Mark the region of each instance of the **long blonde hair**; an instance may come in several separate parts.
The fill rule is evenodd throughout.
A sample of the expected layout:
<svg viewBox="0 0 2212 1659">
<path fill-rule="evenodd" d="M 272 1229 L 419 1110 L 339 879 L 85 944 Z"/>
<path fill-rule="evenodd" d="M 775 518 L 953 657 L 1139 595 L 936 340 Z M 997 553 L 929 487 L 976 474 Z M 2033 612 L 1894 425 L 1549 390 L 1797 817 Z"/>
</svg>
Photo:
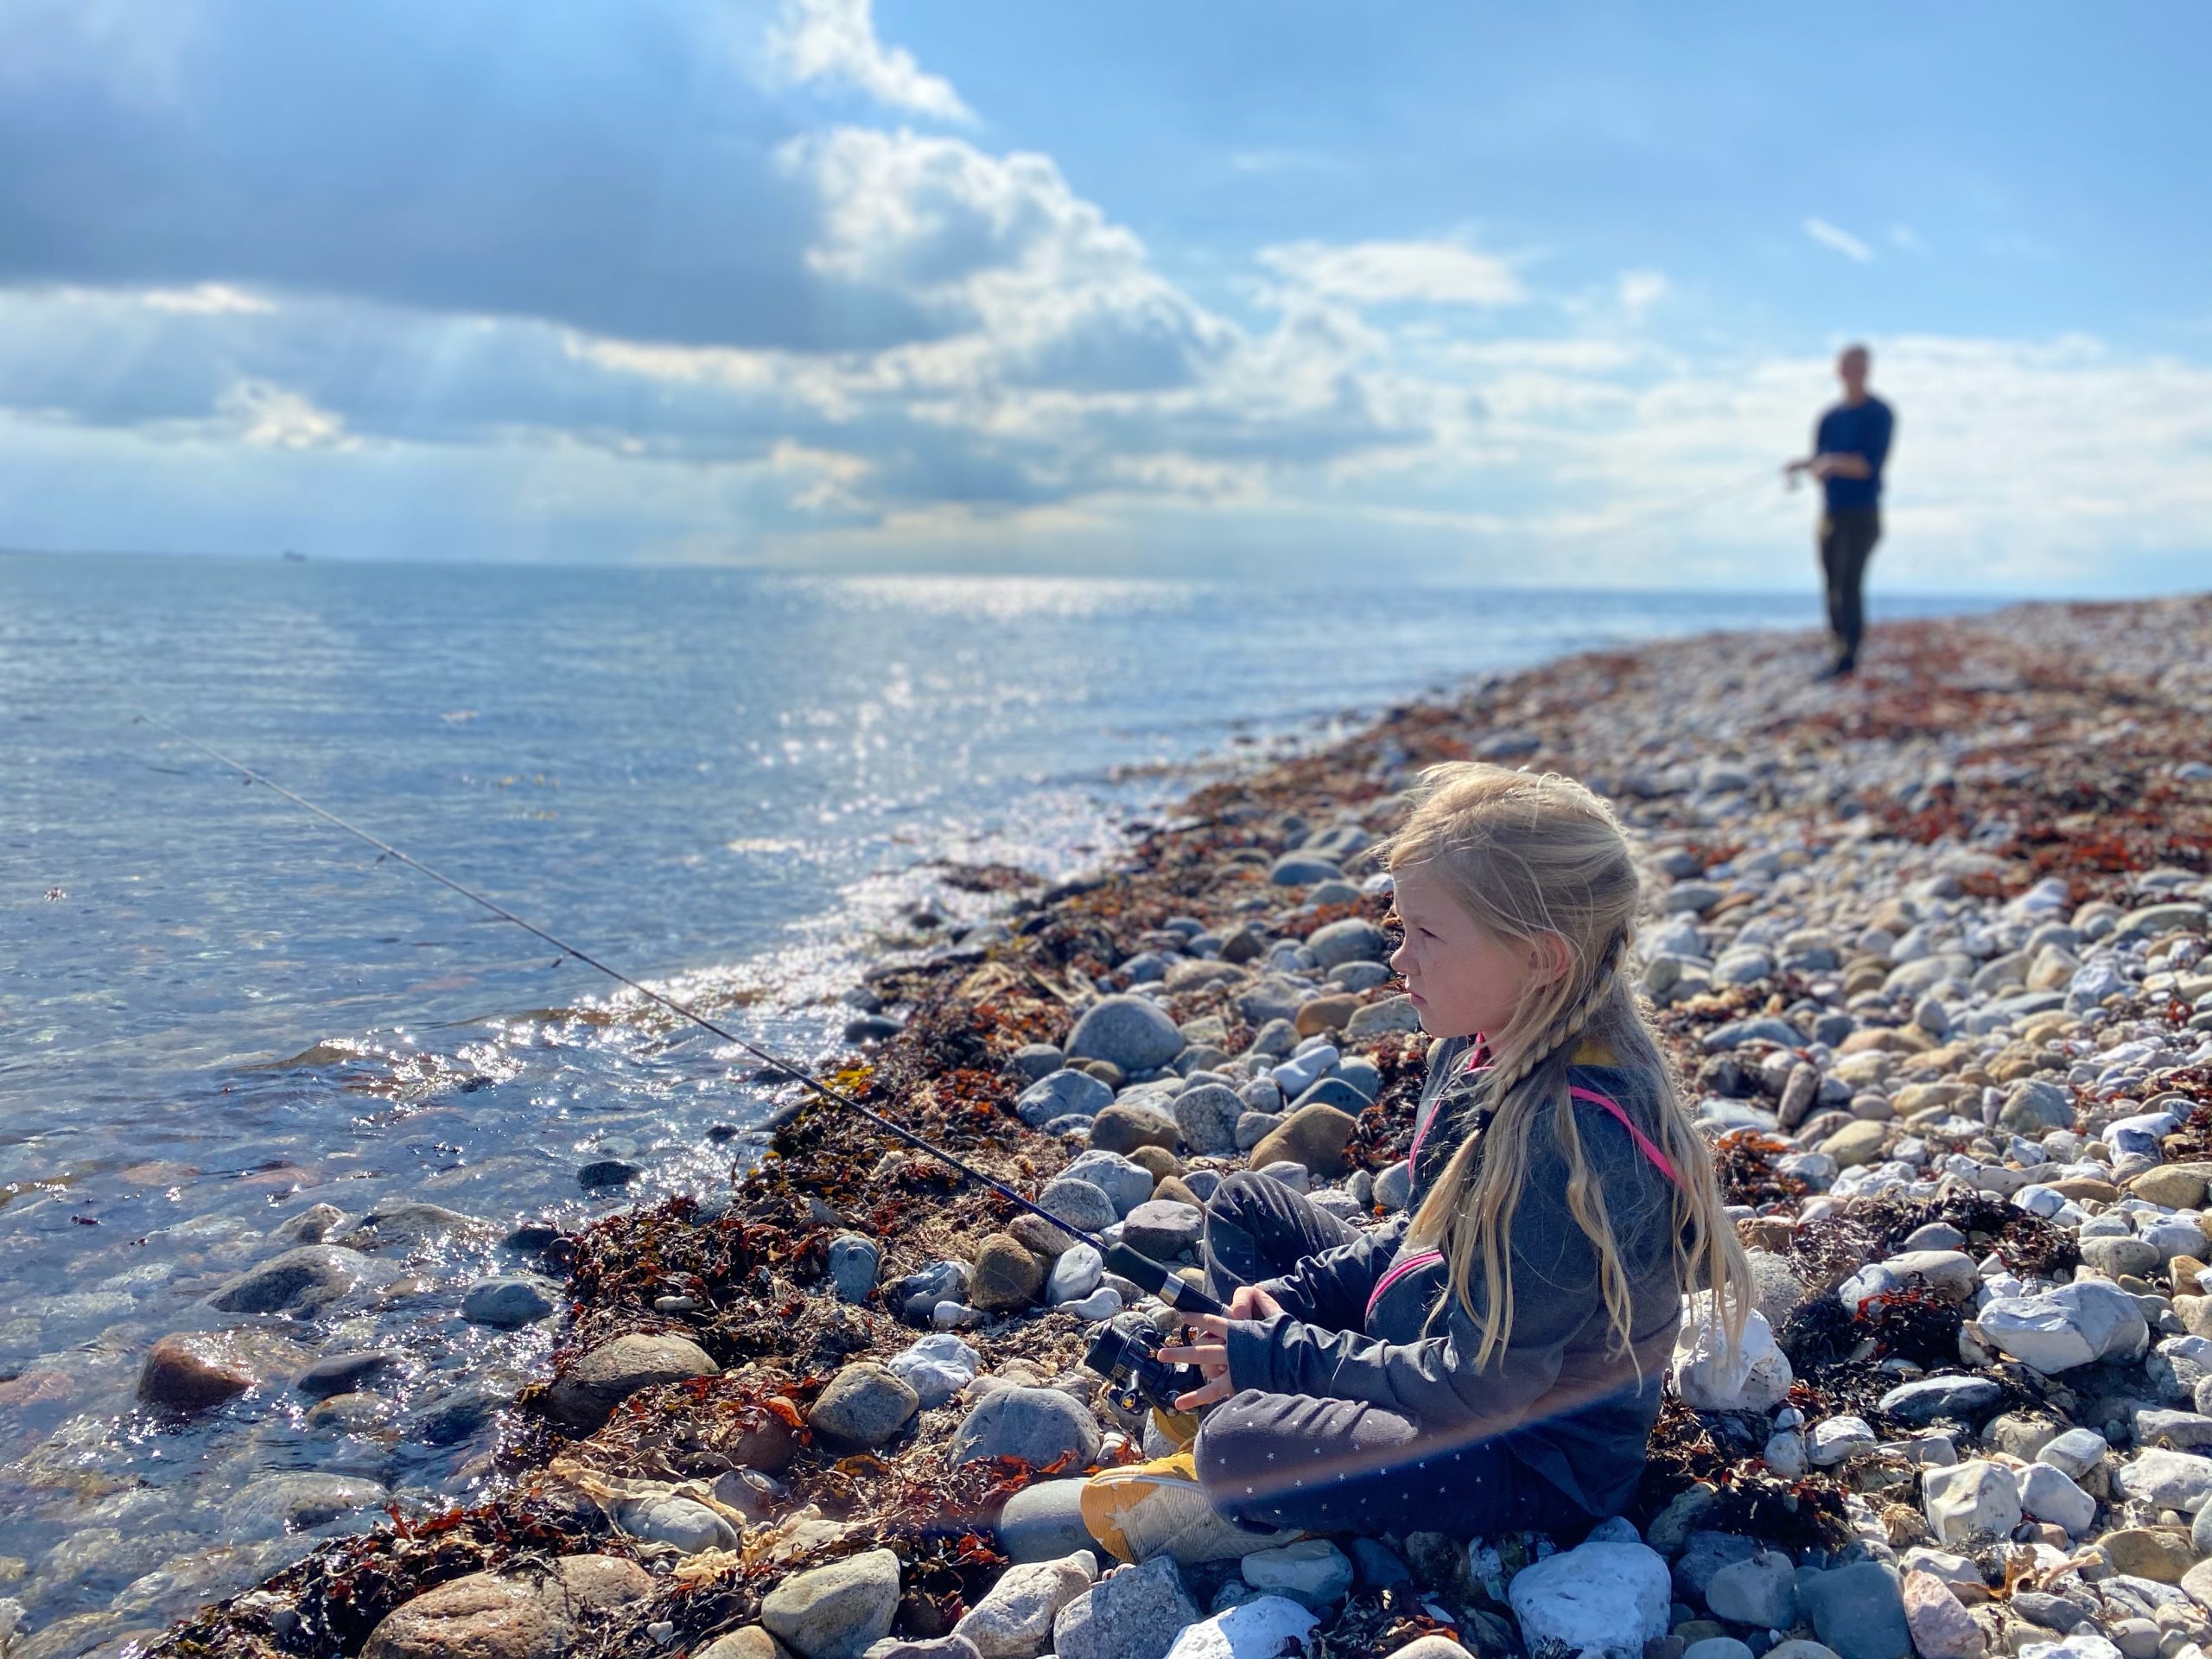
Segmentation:
<svg viewBox="0 0 2212 1659">
<path fill-rule="evenodd" d="M 1738 1344 L 1751 1298 L 1748 1263 L 1719 1193 L 1708 1146 L 1691 1124 L 1675 1078 L 1634 996 L 1625 969 L 1634 933 L 1640 888 L 1626 834 L 1606 804 L 1579 781 L 1477 763 L 1452 763 L 1427 769 L 1407 819 L 1381 849 L 1393 874 L 1417 865 L 1434 874 L 1484 932 L 1511 944 L 1554 936 L 1567 946 L 1567 971 L 1529 986 L 1505 1030 L 1485 1033 L 1491 1063 L 1473 1078 L 1489 1122 L 1466 1136 L 1412 1220 L 1408 1241 L 1443 1253 L 1452 1293 L 1482 1326 L 1478 1367 L 1509 1340 L 1515 1315 L 1509 1252 L 1512 1222 L 1529 1168 L 1531 1132 L 1548 1108 L 1567 1170 L 1567 1208 L 1596 1249 L 1604 1301 L 1617 1347 L 1631 1346 L 1631 1293 L 1601 1183 L 1592 1174 L 1568 1096 L 1568 1064 L 1583 1039 L 1602 1043 L 1617 1064 L 1656 1080 L 1656 1141 L 1675 1168 L 1674 1249 L 1679 1284 L 1713 1288 L 1731 1350 Z M 1484 1294 L 1479 1305 L 1472 1292 L 1478 1264 Z"/>
</svg>

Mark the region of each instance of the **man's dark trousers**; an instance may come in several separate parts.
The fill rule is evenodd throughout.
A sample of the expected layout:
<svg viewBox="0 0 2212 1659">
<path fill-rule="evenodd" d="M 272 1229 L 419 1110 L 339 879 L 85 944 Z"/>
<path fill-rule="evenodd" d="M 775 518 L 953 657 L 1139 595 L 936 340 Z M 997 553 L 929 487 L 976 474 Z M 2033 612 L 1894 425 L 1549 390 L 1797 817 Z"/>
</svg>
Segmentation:
<svg viewBox="0 0 2212 1659">
<path fill-rule="evenodd" d="M 1820 552 L 1825 575 L 1829 625 L 1837 641 L 1839 668 L 1853 667 L 1864 629 L 1862 592 L 1865 570 L 1882 532 L 1878 507 L 1831 509 L 1822 522 L 1820 537 Z"/>
</svg>

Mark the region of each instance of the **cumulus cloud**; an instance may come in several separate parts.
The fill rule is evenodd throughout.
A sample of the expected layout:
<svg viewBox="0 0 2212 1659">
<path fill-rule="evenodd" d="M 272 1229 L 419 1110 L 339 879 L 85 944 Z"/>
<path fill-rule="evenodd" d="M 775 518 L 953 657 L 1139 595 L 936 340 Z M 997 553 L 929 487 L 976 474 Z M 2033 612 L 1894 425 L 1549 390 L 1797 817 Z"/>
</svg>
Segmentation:
<svg viewBox="0 0 2212 1659">
<path fill-rule="evenodd" d="M 1505 259 L 1454 242 L 1375 240 L 1348 244 L 1304 241 L 1264 248 L 1259 260 L 1290 282 L 1315 293 L 1363 305 L 1409 302 L 1483 307 L 1514 304 L 1527 297 L 1512 264 Z"/>
<path fill-rule="evenodd" d="M 889 107 L 949 120 L 967 121 L 974 118 L 947 79 L 923 72 L 906 48 L 886 47 L 875 35 L 870 0 L 785 0 L 779 22 L 771 29 L 767 41 L 771 59 L 793 83 L 826 80 L 845 84 Z"/>
</svg>

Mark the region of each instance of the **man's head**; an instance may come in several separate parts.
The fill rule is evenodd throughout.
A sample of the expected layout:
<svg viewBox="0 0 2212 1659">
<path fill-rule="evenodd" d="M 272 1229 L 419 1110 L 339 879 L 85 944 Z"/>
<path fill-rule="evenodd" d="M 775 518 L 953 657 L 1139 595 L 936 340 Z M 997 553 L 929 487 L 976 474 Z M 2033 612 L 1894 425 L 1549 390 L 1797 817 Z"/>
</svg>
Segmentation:
<svg viewBox="0 0 2212 1659">
<path fill-rule="evenodd" d="M 1855 400 L 1864 396 L 1871 363 L 1871 353 L 1864 345 L 1853 343 L 1844 348 L 1837 359 L 1836 372 L 1848 397 Z"/>
</svg>

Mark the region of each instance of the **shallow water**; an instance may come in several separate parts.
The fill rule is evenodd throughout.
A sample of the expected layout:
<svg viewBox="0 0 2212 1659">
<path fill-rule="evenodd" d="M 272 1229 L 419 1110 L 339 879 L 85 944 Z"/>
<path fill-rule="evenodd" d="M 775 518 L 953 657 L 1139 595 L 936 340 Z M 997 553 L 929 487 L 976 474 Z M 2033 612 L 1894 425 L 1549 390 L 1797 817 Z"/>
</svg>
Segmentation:
<svg viewBox="0 0 2212 1659">
<path fill-rule="evenodd" d="M 1194 582 L 784 576 L 736 573 L 0 557 L 0 1595 L 19 1595 L 36 1630 L 73 1617 L 61 1651 L 153 1626 L 364 1519 L 348 1504 L 427 1502 L 469 1489 L 505 1398 L 550 1334 L 486 1331 L 456 1314 L 470 1279 L 516 1263 L 494 1241 L 518 1218 L 575 1219 L 623 1201 L 718 1185 L 749 1143 L 707 1134 L 759 1121 L 751 1060 L 705 1035 L 625 1017 L 594 975 L 139 725 L 139 711 L 169 719 L 619 965 L 720 1009 L 757 1040 L 810 1056 L 835 1039 L 861 953 L 900 936 L 917 902 L 971 916 L 993 901 L 941 887 L 942 861 L 1003 861 L 1057 876 L 1110 853 L 1128 818 L 1184 790 L 1203 769 L 1471 674 L 1667 632 L 1805 623 L 1808 601 L 1758 597 L 1275 588 Z M 493 1223 L 487 1234 L 378 1251 L 381 1277 L 312 1321 L 218 1314 L 201 1298 L 283 1246 L 270 1231 L 318 1202 L 356 1217 L 398 1198 L 423 1198 Z M 164 1421 L 132 1398 L 144 1350 L 165 1331 L 255 1327 L 270 1384 L 189 1425 Z M 370 1402 L 318 1414 L 284 1382 L 313 1355 L 359 1347 L 399 1356 Z M 592 1198 L 576 1184 L 579 1165 L 610 1155 L 643 1168 L 626 1194 Z"/>
</svg>

